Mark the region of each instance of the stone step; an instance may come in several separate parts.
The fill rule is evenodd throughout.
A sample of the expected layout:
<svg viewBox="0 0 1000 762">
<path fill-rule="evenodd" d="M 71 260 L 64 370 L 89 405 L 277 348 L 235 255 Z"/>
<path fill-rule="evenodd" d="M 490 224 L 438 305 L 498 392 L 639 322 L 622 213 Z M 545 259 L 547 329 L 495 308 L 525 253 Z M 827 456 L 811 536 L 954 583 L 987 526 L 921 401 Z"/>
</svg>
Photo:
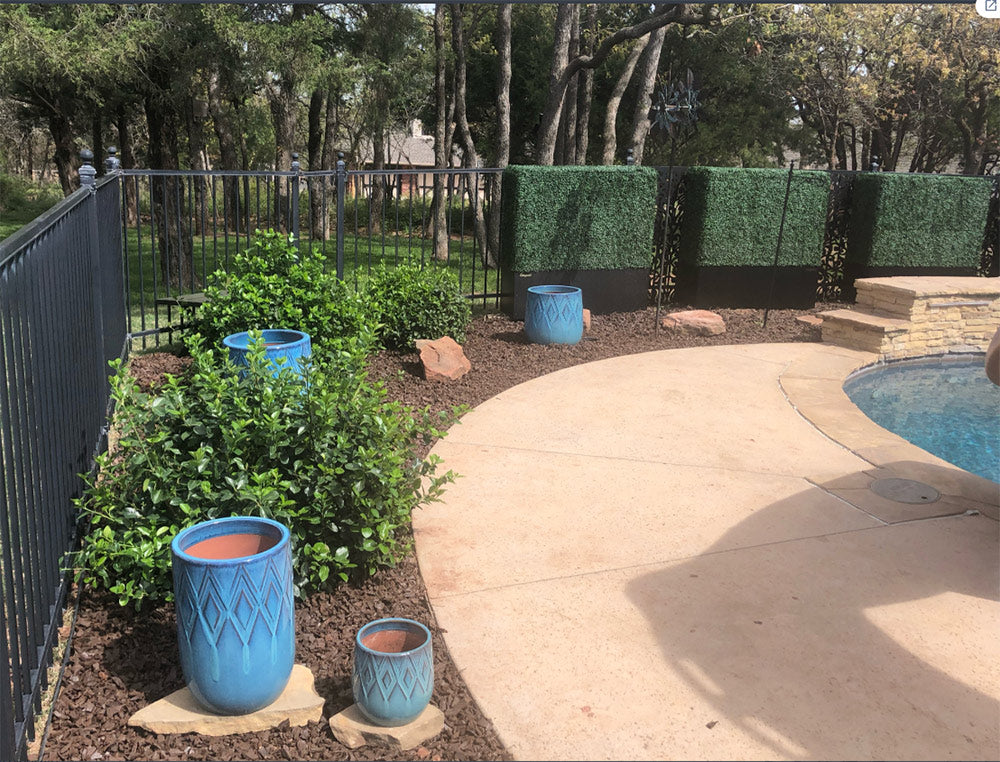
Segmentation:
<svg viewBox="0 0 1000 762">
<path fill-rule="evenodd" d="M 824 342 L 859 350 L 880 353 L 887 351 L 891 347 L 892 338 L 906 333 L 910 325 L 910 321 L 878 314 L 863 309 L 856 308 L 831 310 L 818 313 L 823 320 L 822 327 L 822 338 Z"/>
</svg>

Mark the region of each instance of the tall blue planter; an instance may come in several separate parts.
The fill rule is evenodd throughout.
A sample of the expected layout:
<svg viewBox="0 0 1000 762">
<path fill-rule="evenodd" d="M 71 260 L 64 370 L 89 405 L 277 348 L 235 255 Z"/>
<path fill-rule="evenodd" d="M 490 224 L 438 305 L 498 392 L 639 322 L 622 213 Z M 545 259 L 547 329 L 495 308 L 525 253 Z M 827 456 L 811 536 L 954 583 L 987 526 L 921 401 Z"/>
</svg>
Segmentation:
<svg viewBox="0 0 1000 762">
<path fill-rule="evenodd" d="M 286 527 L 270 519 L 255 517 L 231 517 L 201 523 L 180 531 L 171 543 L 177 629 L 182 673 L 189 689 L 205 708 L 222 715 L 246 714 L 267 706 L 282 693 L 290 676 L 295 656 L 295 636 L 290 533 Z M 243 549 L 225 546 L 242 540 Z M 237 557 L 208 557 L 229 555 L 240 552 Z"/>
<path fill-rule="evenodd" d="M 524 327 L 525 334 L 531 342 L 541 344 L 577 344 L 583 335 L 583 314 L 582 291 L 579 287 L 560 285 L 540 285 L 527 288 Z"/>
<path fill-rule="evenodd" d="M 301 375 L 301 369 L 311 355 L 311 340 L 308 333 L 290 329 L 265 329 L 261 331 L 266 356 L 275 369 L 275 375 L 284 367 L 289 367 L 297 374 Z M 248 366 L 247 354 L 252 345 L 249 332 L 240 332 L 224 337 L 223 342 L 228 349 L 230 359 L 235 365 L 243 367 Z"/>
<path fill-rule="evenodd" d="M 375 725 L 390 727 L 404 725 L 418 717 L 428 704 L 433 691 L 434 673 L 431 632 L 422 624 L 413 620 L 400 618 L 387 618 L 369 622 L 356 633 L 352 665 L 352 687 L 355 703 L 363 715 Z"/>
</svg>

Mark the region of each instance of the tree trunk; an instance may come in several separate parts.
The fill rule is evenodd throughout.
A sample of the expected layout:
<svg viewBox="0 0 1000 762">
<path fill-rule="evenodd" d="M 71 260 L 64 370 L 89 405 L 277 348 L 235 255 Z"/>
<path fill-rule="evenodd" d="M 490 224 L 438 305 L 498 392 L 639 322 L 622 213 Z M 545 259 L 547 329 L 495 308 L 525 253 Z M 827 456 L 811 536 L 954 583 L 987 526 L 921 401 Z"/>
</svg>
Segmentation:
<svg viewBox="0 0 1000 762">
<path fill-rule="evenodd" d="M 963 148 L 962 173 L 966 175 L 978 175 L 984 162 L 987 138 L 987 107 L 991 101 L 985 87 L 980 88 L 978 92 L 972 92 L 966 87 L 966 103 L 971 104 L 965 114 L 956 114 L 955 123 L 961 135 Z"/>
<path fill-rule="evenodd" d="M 116 117 L 116 124 L 118 135 L 118 154 L 123 168 L 135 168 L 134 146 L 127 112 L 123 104 L 118 110 Z M 136 225 L 138 220 L 138 205 L 135 178 L 123 178 L 124 190 L 126 221 L 129 226 Z"/>
<path fill-rule="evenodd" d="M 497 148 L 496 167 L 502 170 L 508 165 L 510 154 L 510 137 L 511 117 L 510 88 L 512 71 L 511 58 L 511 3 L 506 3 L 498 7 L 496 46 L 498 54 L 497 100 Z M 489 232 L 489 249 L 494 260 L 499 262 L 500 254 L 502 187 L 501 176 L 495 176 L 492 183 L 490 198 Z"/>
<path fill-rule="evenodd" d="M 189 99 L 188 118 L 188 129 L 190 162 L 192 170 L 201 171 L 207 170 L 207 154 L 204 122 L 208 115 L 208 108 L 206 100 L 196 97 Z M 207 204 L 206 181 L 204 176 L 192 178 L 194 194 L 194 216 L 195 234 L 199 235 L 203 234 L 202 226 L 207 223 Z"/>
<path fill-rule="evenodd" d="M 435 115 L 434 138 L 435 168 L 444 169 L 449 165 L 447 149 L 447 121 L 445 41 L 445 5 L 436 4 L 433 24 L 435 59 Z M 446 214 L 446 198 L 445 175 L 436 172 L 433 176 L 433 191 L 431 213 L 431 219 L 433 242 L 433 259 L 444 261 L 448 259 L 448 236 Z"/>
<path fill-rule="evenodd" d="M 295 84 L 288 76 L 280 76 L 276 85 L 272 85 L 269 90 L 269 102 L 275 136 L 275 171 L 287 171 L 291 169 L 292 156 L 295 136 Z M 291 230 L 289 203 L 289 198 L 284 187 L 284 178 L 275 177 L 273 193 L 274 201 L 274 227 L 286 233 Z"/>
<path fill-rule="evenodd" d="M 466 63 L 462 4 L 452 5 L 452 42 L 455 59 L 455 90 L 454 95 L 456 128 L 463 146 L 464 163 L 466 167 L 475 168 L 479 167 L 479 159 L 468 124 L 466 112 Z M 479 174 L 467 176 L 466 188 L 473 209 L 474 221 L 474 234 L 484 265 L 488 267 L 496 267 L 496 263 L 488 249 L 485 220 L 483 205 L 479 196 Z"/>
<path fill-rule="evenodd" d="M 608 101 L 606 109 L 603 135 L 604 141 L 601 164 L 606 165 L 614 165 L 617 149 L 616 124 L 618 111 L 624 93 L 633 74 L 636 64 L 648 41 L 648 34 L 635 44 L 626 59 L 624 67 L 617 80 Z"/>
<path fill-rule="evenodd" d="M 92 120 L 92 145 L 91 149 L 94 155 L 94 165 L 97 171 L 97 176 L 100 177 L 105 174 L 104 161 L 105 155 L 103 139 L 103 121 L 101 111 L 96 108 Z"/>
<path fill-rule="evenodd" d="M 68 195 L 74 191 L 79 184 L 77 171 L 78 159 L 72 127 L 68 119 L 61 113 L 56 113 L 49 116 L 49 130 L 52 136 L 54 144 L 54 158 L 61 187 L 64 195 Z"/>
<path fill-rule="evenodd" d="M 383 205 L 385 196 L 383 177 L 374 174 L 370 179 L 369 206 L 369 230 L 372 235 L 381 232 L 382 227 Z M 385 170 L 386 134 L 382 127 L 377 127 L 372 137 L 372 170 Z"/>
<path fill-rule="evenodd" d="M 569 47 L 572 28 L 573 10 L 569 4 L 559 4 L 554 32 L 555 36 L 552 61 L 550 71 L 547 101 L 538 133 L 536 161 L 539 165 L 550 166 L 554 163 L 557 134 L 566 90 L 567 83 L 564 78 L 569 59 Z"/>
<path fill-rule="evenodd" d="M 558 152 L 560 156 L 560 163 L 566 165 L 576 164 L 576 147 L 577 139 L 576 134 L 579 79 L 579 72 L 570 78 L 567 86 L 561 124 L 562 150 Z M 569 60 L 575 59 L 580 53 L 579 6 L 574 4 L 573 9 L 571 31 L 569 47 Z"/>
<path fill-rule="evenodd" d="M 652 103 L 652 96 L 662 48 L 665 37 L 665 27 L 660 27 L 652 32 L 642 55 L 638 68 L 638 91 L 632 121 L 633 126 L 629 145 L 634 151 L 634 159 L 637 164 L 642 164 L 645 141 L 651 126 L 649 116 Z"/>
<path fill-rule="evenodd" d="M 323 127 L 323 118 L 325 93 L 322 89 L 317 88 L 312 91 L 309 107 L 308 124 L 307 158 L 309 171 L 316 170 L 321 166 L 324 134 Z M 321 238 L 325 227 L 323 212 L 323 196 L 317 177 L 312 177 L 307 184 L 309 200 L 309 227 L 311 239 Z"/>
<path fill-rule="evenodd" d="M 593 93 L 593 69 L 584 67 L 580 78 L 579 89 L 579 100 L 576 135 L 577 133 L 576 162 L 579 166 L 587 163 L 587 155 L 589 147 L 589 125 Z M 586 39 L 584 47 L 587 56 L 593 54 L 596 31 L 596 4 L 591 3 L 587 6 Z"/>
<path fill-rule="evenodd" d="M 156 232 L 161 284 L 164 293 L 180 293 L 197 290 L 198 286 L 193 275 L 193 247 L 185 211 L 184 186 L 177 174 L 150 177 L 150 193 Z M 175 117 L 160 103 L 155 95 L 147 96 L 145 104 L 149 138 L 149 157 L 153 169 L 179 170 Z"/>
<path fill-rule="evenodd" d="M 324 123 L 324 131 L 321 161 L 321 167 L 325 172 L 334 169 L 337 160 L 336 151 L 336 139 L 338 120 L 337 107 L 339 103 L 339 94 L 332 87 L 327 90 Z M 321 203 L 324 209 L 322 214 L 320 234 L 324 240 L 329 240 L 335 231 L 331 228 L 330 221 L 331 211 L 336 208 L 336 189 L 330 176 L 324 174 L 321 186 L 316 186 L 316 190 L 320 190 L 322 194 Z"/>
<path fill-rule="evenodd" d="M 219 146 L 221 168 L 227 170 L 236 170 L 240 168 L 239 155 L 230 112 L 224 107 L 219 70 L 214 70 L 209 73 L 207 81 L 208 107 Z M 224 223 L 228 229 L 238 230 L 240 217 L 239 186 L 235 177 L 223 177 L 223 185 Z"/>
</svg>

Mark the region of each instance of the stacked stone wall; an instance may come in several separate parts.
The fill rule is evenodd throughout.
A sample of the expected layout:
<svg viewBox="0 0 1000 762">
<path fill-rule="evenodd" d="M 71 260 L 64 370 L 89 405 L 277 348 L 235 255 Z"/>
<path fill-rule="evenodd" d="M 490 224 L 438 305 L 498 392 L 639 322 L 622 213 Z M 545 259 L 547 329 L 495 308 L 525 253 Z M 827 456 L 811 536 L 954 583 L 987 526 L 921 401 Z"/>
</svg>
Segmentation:
<svg viewBox="0 0 1000 762">
<path fill-rule="evenodd" d="M 1000 278 L 900 277 L 856 280 L 857 294 L 855 310 L 848 314 L 841 310 L 825 314 L 823 328 L 823 341 L 879 354 L 884 359 L 897 359 L 939 354 L 985 352 L 1000 323 Z"/>
</svg>

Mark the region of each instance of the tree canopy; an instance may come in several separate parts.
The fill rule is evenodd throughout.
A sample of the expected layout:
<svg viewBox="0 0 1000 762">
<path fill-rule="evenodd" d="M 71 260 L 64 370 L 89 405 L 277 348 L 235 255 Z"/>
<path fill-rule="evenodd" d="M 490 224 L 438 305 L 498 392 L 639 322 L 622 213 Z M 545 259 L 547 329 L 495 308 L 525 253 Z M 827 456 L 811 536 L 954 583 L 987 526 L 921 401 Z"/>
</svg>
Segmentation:
<svg viewBox="0 0 1000 762">
<path fill-rule="evenodd" d="M 925 172 L 956 168 L 971 175 L 995 170 L 1000 154 L 1000 26 L 977 16 L 971 5 L 717 5 L 625 4 L 557 5 L 446 5 L 436 14 L 432 6 L 363 4 L 297 5 L 6 5 L 0 6 L 0 171 L 58 178 L 66 193 L 74 187 L 78 149 L 116 144 L 126 166 L 241 169 L 288 166 L 292 150 L 301 153 L 309 169 L 330 168 L 341 150 L 351 166 L 384 166 L 391 134 L 405 132 L 417 117 L 447 144 L 437 161 L 456 156 L 481 164 L 622 162 L 629 148 L 641 163 L 775 166 L 792 156 L 819 168 L 867 168 L 876 159 L 882 168 Z M 672 139 L 653 123 L 654 94 L 690 70 L 703 107 L 696 131 Z"/>
</svg>

